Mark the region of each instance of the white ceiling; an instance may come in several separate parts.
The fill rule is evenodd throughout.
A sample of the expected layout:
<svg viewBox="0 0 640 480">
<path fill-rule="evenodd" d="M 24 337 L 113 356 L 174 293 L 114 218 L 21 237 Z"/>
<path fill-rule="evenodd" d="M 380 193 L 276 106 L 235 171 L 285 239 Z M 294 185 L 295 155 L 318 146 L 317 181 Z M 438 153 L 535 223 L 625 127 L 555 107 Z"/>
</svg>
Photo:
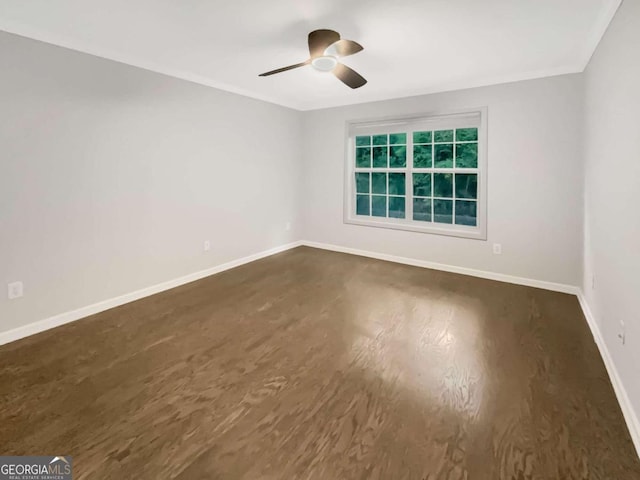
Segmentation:
<svg viewBox="0 0 640 480">
<path fill-rule="evenodd" d="M 618 7 L 621 0 L 224 0 L 0 0 L 0 29 L 10 32 L 302 110 L 314 109 L 582 71 Z M 319 73 L 308 67 L 260 79 L 258 73 L 305 60 L 308 56 L 306 41 L 307 32 L 318 28 L 331 28 L 362 44 L 365 50 L 343 61 L 368 79 L 369 83 L 358 90 L 351 90 L 329 74 Z"/>
</svg>

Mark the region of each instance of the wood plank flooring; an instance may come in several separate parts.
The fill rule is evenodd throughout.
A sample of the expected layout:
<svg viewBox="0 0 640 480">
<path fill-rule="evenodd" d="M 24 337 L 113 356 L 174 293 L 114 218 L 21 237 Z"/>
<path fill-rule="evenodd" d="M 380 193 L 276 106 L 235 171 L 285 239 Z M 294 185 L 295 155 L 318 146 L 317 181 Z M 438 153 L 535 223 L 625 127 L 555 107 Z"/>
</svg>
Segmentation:
<svg viewBox="0 0 640 480">
<path fill-rule="evenodd" d="M 73 455 L 75 479 L 415 479 L 419 480 L 640 479 L 640 466 L 602 361 L 574 296 L 302 247 L 168 291 L 5 346 L 0 347 L 0 453 L 5 455 L 44 454 Z"/>
</svg>

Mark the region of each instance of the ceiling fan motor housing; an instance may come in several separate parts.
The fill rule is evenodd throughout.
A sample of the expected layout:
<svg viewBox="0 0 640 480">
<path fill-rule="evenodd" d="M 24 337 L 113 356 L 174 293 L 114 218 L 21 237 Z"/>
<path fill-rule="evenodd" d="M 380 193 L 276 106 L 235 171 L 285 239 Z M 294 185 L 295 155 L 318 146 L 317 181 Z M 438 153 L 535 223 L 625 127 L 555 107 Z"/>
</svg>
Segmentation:
<svg viewBox="0 0 640 480">
<path fill-rule="evenodd" d="M 311 63 L 314 68 L 319 71 L 326 72 L 332 71 L 337 65 L 338 61 L 336 57 L 329 55 L 325 55 L 318 57 L 314 58 Z"/>
</svg>

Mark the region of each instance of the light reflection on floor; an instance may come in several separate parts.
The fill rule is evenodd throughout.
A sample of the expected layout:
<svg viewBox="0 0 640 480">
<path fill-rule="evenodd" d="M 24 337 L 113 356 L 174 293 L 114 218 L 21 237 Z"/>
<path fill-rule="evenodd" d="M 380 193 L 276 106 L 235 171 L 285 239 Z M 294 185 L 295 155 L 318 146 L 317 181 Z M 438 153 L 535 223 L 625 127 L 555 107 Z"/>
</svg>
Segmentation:
<svg viewBox="0 0 640 480">
<path fill-rule="evenodd" d="M 427 404 L 437 408 L 446 408 L 471 419 L 481 414 L 485 371 L 485 362 L 480 348 L 483 308 L 478 300 L 460 295 L 429 299 L 395 289 L 390 295 L 389 288 L 378 287 L 374 281 L 366 287 L 348 290 L 348 300 L 358 307 L 350 320 L 351 354 L 353 364 L 382 378 L 390 388 L 411 390 Z M 392 318 L 402 312 L 402 321 Z"/>
</svg>

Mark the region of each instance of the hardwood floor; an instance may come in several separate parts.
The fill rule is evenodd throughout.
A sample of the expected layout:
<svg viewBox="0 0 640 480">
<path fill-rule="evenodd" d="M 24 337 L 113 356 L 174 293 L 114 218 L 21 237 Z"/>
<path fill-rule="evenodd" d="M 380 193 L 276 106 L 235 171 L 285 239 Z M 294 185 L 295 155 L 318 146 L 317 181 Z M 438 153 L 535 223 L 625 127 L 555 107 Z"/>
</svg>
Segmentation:
<svg viewBox="0 0 640 480">
<path fill-rule="evenodd" d="M 581 479 L 640 479 L 640 466 L 602 361 L 574 296 L 302 247 L 0 347 L 0 453 L 6 455 L 72 454 L 76 479 L 369 479 L 468 480 Z"/>
</svg>

